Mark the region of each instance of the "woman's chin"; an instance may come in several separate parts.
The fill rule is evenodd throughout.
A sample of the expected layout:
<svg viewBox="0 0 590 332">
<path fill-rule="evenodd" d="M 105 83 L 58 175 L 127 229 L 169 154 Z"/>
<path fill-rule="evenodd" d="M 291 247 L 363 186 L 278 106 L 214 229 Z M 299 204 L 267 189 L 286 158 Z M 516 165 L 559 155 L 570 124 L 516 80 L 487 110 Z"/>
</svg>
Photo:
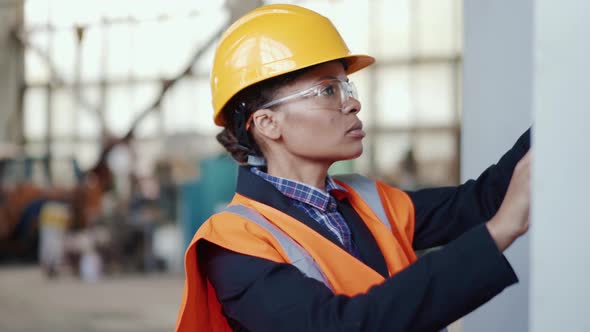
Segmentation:
<svg viewBox="0 0 590 332">
<path fill-rule="evenodd" d="M 350 146 L 345 149 L 340 150 L 339 160 L 350 160 L 355 159 L 362 155 L 363 149 L 363 148 L 362 144 L 358 144 L 358 146 L 354 146 L 354 147 Z"/>
<path fill-rule="evenodd" d="M 312 154 L 307 155 L 308 159 L 332 163 L 345 160 L 350 160 L 355 159 L 362 155 L 363 147 L 360 142 L 357 144 L 349 144 L 341 146 L 335 147 L 323 151 L 316 151 Z"/>
</svg>

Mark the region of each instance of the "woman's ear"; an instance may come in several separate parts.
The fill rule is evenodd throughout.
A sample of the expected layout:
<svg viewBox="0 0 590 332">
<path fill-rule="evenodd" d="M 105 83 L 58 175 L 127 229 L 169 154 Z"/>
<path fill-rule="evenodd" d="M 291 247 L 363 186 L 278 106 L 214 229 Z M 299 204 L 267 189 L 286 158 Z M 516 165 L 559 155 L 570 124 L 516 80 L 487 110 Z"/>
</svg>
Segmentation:
<svg viewBox="0 0 590 332">
<path fill-rule="evenodd" d="M 279 113 L 273 111 L 269 109 L 260 109 L 253 113 L 252 118 L 252 122 L 256 131 L 261 135 L 268 139 L 275 140 L 279 139 L 281 136 L 280 127 L 278 124 Z"/>
</svg>

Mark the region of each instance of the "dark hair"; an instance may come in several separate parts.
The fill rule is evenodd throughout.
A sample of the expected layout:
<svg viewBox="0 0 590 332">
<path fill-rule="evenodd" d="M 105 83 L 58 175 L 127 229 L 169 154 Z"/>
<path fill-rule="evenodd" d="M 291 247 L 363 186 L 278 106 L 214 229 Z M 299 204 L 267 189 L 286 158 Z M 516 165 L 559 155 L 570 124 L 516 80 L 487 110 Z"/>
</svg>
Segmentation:
<svg viewBox="0 0 590 332">
<path fill-rule="evenodd" d="M 309 67 L 268 79 L 250 86 L 242 90 L 229 100 L 222 110 L 222 115 L 225 122 L 225 128 L 216 136 L 217 140 L 238 163 L 246 164 L 248 155 L 262 156 L 262 152 L 259 146 L 250 132 L 245 132 L 244 123 L 260 106 L 271 100 L 275 95 L 276 90 L 287 85 L 313 67 Z M 247 135 L 247 142 L 240 142 L 238 138 L 240 134 Z M 236 116 L 242 117 L 243 121 L 236 121 Z M 237 113 L 243 112 L 243 114 Z"/>
</svg>

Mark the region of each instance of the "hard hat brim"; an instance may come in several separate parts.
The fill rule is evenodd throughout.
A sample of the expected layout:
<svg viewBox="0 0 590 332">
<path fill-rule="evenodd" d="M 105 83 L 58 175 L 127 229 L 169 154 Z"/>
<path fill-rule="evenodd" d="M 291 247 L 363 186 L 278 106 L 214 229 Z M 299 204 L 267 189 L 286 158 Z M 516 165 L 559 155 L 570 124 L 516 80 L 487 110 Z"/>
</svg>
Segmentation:
<svg viewBox="0 0 590 332">
<path fill-rule="evenodd" d="M 356 55 L 352 55 L 344 57 L 343 59 L 347 62 L 348 66 L 347 70 L 347 74 L 351 74 L 360 70 L 366 67 L 367 67 L 375 62 L 375 58 L 367 55 L 358 54 Z"/>
<path fill-rule="evenodd" d="M 332 61 L 340 60 L 344 60 L 347 64 L 347 68 L 346 73 L 351 74 L 356 72 L 367 67 L 375 62 L 375 58 L 371 56 L 362 54 L 354 54 L 339 58 L 330 60 L 314 64 L 310 64 L 309 66 L 302 68 L 298 68 L 301 69 L 308 68 L 313 66 Z M 222 112 L 218 112 L 214 118 L 214 124 L 222 127 L 226 125 Z M 269 76 L 265 79 L 273 78 L 288 73 L 282 73 L 275 76 Z M 260 83 L 256 82 L 254 83 Z"/>
</svg>

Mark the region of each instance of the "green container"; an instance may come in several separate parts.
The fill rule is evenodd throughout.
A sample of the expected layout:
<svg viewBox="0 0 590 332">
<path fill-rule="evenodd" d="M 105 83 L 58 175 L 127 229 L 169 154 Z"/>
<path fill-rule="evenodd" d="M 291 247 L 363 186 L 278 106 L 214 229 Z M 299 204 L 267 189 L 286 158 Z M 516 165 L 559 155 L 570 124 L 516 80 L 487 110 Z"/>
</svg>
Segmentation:
<svg viewBox="0 0 590 332">
<path fill-rule="evenodd" d="M 231 200 L 235 192 L 237 173 L 237 163 L 228 156 L 223 156 L 202 160 L 199 165 L 200 169 L 200 176 L 199 180 L 183 183 L 180 187 L 179 212 L 179 218 L 183 232 L 183 236 L 185 248 L 189 245 L 195 233 L 205 220 L 207 220 L 210 216 L 226 206 Z"/>
</svg>

